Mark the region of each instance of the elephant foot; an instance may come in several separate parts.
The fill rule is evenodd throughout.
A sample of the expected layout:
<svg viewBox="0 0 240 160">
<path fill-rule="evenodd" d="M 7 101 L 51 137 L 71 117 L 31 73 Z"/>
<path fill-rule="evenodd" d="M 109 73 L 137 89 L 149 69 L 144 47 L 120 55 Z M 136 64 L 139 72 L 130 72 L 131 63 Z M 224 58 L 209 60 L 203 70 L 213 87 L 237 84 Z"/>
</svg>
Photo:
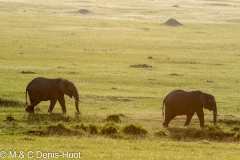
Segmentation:
<svg viewBox="0 0 240 160">
<path fill-rule="evenodd" d="M 49 108 L 48 111 L 50 113 L 52 113 L 52 110 L 54 110 Z"/>
<path fill-rule="evenodd" d="M 81 112 L 76 112 L 75 114 L 77 115 L 81 115 Z"/>
<path fill-rule="evenodd" d="M 31 109 L 28 107 L 24 110 L 29 113 L 34 113 L 34 109 Z"/>
<path fill-rule="evenodd" d="M 165 128 L 168 128 L 168 125 L 164 124 L 161 125 Z"/>
</svg>

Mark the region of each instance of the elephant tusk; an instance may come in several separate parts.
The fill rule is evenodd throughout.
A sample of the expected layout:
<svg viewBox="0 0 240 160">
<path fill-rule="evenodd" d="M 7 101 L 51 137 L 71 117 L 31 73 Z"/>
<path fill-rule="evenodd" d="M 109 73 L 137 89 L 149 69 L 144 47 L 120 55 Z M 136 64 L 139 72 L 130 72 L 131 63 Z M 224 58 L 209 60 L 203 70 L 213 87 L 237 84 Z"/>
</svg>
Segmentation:
<svg viewBox="0 0 240 160">
<path fill-rule="evenodd" d="M 213 112 L 216 116 L 220 116 L 215 112 L 213 110 Z"/>
</svg>

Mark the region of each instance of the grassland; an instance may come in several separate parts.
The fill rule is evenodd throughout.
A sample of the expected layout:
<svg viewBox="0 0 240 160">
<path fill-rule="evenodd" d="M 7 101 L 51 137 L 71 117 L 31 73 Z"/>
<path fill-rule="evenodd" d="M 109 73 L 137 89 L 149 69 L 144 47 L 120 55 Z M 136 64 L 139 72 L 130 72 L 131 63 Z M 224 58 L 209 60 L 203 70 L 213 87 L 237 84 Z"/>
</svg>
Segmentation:
<svg viewBox="0 0 240 160">
<path fill-rule="evenodd" d="M 182 1 L 177 4 L 175 1 L 144 1 L 134 0 L 126 2 L 116 0 L 92 1 L 61 0 L 57 2 L 52 0 L 42 2 L 26 0 L 2 0 L 0 4 L 0 94 L 0 150 L 8 151 L 13 150 L 26 152 L 30 151 L 59 152 L 63 151 L 76 152 L 81 152 L 82 159 L 238 159 L 239 155 L 240 119 L 239 107 L 240 57 L 240 24 L 239 13 L 240 3 L 236 1 Z M 200 90 L 214 95 L 217 101 L 218 113 L 218 124 L 214 128 L 212 120 L 212 113 L 205 110 L 206 129 L 200 130 L 196 114 L 192 119 L 190 127 L 183 127 L 185 117 L 178 117 L 171 122 L 169 130 L 162 127 L 163 118 L 161 112 L 162 100 L 171 91 L 176 89 L 190 90 Z M 51 115 L 47 113 L 49 102 L 43 102 L 37 106 L 36 114 L 29 114 L 24 111 L 26 85 L 35 77 L 64 78 L 74 82 L 78 89 L 81 100 L 80 108 L 82 115 L 75 115 L 74 100 L 66 97 L 68 115 L 62 115 L 60 105 L 56 105 Z M 179 27 L 173 27 L 162 24 L 170 18 L 174 18 L 184 25 Z M 137 126 L 132 134 L 125 132 L 126 126 Z M 108 120 L 108 116 L 117 116 L 121 121 Z M 148 132 L 137 134 L 137 129 Z M 135 68 L 131 65 L 146 67 Z"/>
</svg>

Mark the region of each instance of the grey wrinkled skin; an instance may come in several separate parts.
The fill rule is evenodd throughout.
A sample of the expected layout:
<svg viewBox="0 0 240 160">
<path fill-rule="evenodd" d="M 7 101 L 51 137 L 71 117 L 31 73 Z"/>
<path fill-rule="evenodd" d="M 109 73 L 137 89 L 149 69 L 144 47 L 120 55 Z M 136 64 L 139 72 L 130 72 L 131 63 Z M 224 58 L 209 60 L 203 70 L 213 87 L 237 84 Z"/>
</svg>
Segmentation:
<svg viewBox="0 0 240 160">
<path fill-rule="evenodd" d="M 30 103 L 25 110 L 30 113 L 34 113 L 34 107 L 40 103 L 42 101 L 46 101 L 50 100 L 50 105 L 48 111 L 49 112 L 51 113 L 57 101 L 60 103 L 62 110 L 63 114 L 67 113 L 66 112 L 66 107 L 65 103 L 64 94 L 68 95 L 70 97 L 75 99 L 75 104 L 77 112 L 78 114 L 79 112 L 80 114 L 78 105 L 79 101 L 79 95 L 77 89 L 73 83 L 67 80 L 59 78 L 55 79 L 49 79 L 40 77 L 34 79 L 27 85 L 26 90 L 26 105 L 27 103 L 27 94 L 29 94 Z"/>
<path fill-rule="evenodd" d="M 194 113 L 196 113 L 199 119 L 201 129 L 202 128 L 204 128 L 204 115 L 203 108 L 213 111 L 213 117 L 214 125 L 216 125 L 217 113 L 217 108 L 215 99 L 212 95 L 198 91 L 187 92 L 182 90 L 175 90 L 170 93 L 164 98 L 163 103 L 162 112 L 164 118 L 164 103 L 165 105 L 165 119 L 163 123 L 163 127 L 168 127 L 169 122 L 174 118 L 179 115 L 186 115 L 186 121 L 184 125 L 188 126 L 191 120 Z"/>
</svg>

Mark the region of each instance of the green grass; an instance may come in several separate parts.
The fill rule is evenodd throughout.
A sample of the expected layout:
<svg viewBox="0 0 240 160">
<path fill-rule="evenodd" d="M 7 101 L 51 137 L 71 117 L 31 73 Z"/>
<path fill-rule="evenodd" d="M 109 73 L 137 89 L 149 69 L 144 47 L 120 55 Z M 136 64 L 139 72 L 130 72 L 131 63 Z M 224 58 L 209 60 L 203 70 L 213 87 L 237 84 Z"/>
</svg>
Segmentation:
<svg viewBox="0 0 240 160">
<path fill-rule="evenodd" d="M 133 0 L 126 3 L 122 1 L 77 1 L 69 0 L 37 2 L 18 0 L 0 1 L 0 38 L 0 142 L 0 150 L 34 151 L 57 152 L 64 150 L 71 152 L 81 152 L 83 159 L 177 159 L 234 159 L 238 157 L 240 131 L 239 126 L 240 117 L 239 108 L 240 97 L 239 95 L 240 25 L 239 21 L 240 3 L 233 1 L 224 2 L 212 1 L 186 1 L 178 4 L 174 1 L 143 1 Z M 189 127 L 183 127 L 185 116 L 180 116 L 169 123 L 170 129 L 164 129 L 161 125 L 163 121 L 161 110 L 163 98 L 171 91 L 176 89 L 190 90 L 199 90 L 214 95 L 217 102 L 218 114 L 217 126 L 213 127 L 212 113 L 204 109 L 206 126 L 204 130 L 200 129 L 198 120 L 195 114 Z M 81 115 L 75 115 L 74 100 L 65 96 L 68 114 L 63 116 L 59 103 L 55 107 L 52 114 L 47 113 L 49 102 L 40 103 L 35 114 L 29 114 L 24 111 L 26 85 L 33 79 L 40 76 L 51 78 L 61 77 L 72 81 L 78 89 L 81 100 L 80 107 Z M 127 126 L 148 132 L 143 136 L 125 133 L 124 130 Z M 184 25 L 180 27 L 170 27 L 162 24 L 170 18 L 174 18 Z M 80 9 L 90 10 L 91 14 L 79 14 Z M 177 9 L 172 5 L 180 5 Z"/>
</svg>

